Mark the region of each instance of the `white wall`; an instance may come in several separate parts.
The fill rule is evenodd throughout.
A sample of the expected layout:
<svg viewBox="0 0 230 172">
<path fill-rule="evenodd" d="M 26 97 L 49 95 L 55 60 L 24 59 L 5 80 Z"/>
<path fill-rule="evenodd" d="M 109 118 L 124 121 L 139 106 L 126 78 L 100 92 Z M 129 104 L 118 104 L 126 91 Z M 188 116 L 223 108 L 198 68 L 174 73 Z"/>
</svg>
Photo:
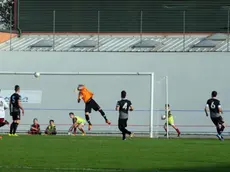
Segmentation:
<svg viewBox="0 0 230 172">
<path fill-rule="evenodd" d="M 77 53 L 23 52 L 0 52 L 0 71 L 13 71 L 70 72 L 128 72 L 155 72 L 157 80 L 166 75 L 169 75 L 169 100 L 174 113 L 176 124 L 181 128 L 182 132 L 216 132 L 210 120 L 206 118 L 203 109 L 207 99 L 209 98 L 211 90 L 217 90 L 225 111 L 224 117 L 226 122 L 230 121 L 229 113 L 230 108 L 229 97 L 229 88 L 230 80 L 228 76 L 229 72 L 229 53 Z M 134 112 L 130 119 L 130 124 L 134 124 L 131 129 L 148 131 L 148 113 L 149 102 L 145 99 L 149 97 L 149 80 L 146 78 L 132 78 L 130 82 L 128 78 L 113 78 L 107 79 L 90 77 L 88 78 L 80 78 L 81 82 L 87 83 L 93 91 L 97 93 L 95 98 L 109 111 L 108 114 L 114 124 L 117 124 L 117 117 L 116 113 L 111 111 L 114 107 L 114 103 L 119 97 L 119 90 L 126 89 L 129 91 L 129 95 L 135 103 L 136 110 L 145 110 Z M 55 111 L 51 110 L 29 111 L 30 114 L 22 119 L 22 123 L 29 124 L 33 117 L 43 113 L 44 121 L 40 118 L 41 123 L 46 123 L 48 116 L 54 118 L 57 122 L 65 125 L 58 127 L 65 130 L 70 122 L 66 115 L 70 108 L 74 110 L 83 109 L 83 104 L 77 105 L 73 95 L 72 88 L 79 83 L 77 78 L 63 78 L 65 82 L 69 82 L 70 84 L 59 85 L 63 83 L 58 77 L 50 78 L 41 77 L 39 81 L 30 78 L 20 77 L 14 82 L 12 77 L 0 76 L 8 82 L 1 84 L 2 89 L 6 89 L 18 83 L 27 89 L 43 89 L 46 93 L 55 94 L 58 89 L 62 89 L 62 96 L 70 97 L 65 105 L 64 110 Z M 102 118 L 97 114 L 93 113 L 92 116 L 95 124 L 104 124 Z M 111 93 L 114 89 L 112 96 L 102 94 L 100 88 L 101 84 L 105 85 L 105 90 Z M 99 126 L 94 130 L 117 130 L 116 126 L 108 128 L 103 126 Z M 47 106 L 47 102 L 37 106 L 42 109 Z M 54 90 L 52 88 L 54 83 L 61 86 Z M 155 102 L 164 102 L 157 95 Z M 155 125 L 163 124 L 163 121 L 155 121 Z M 56 107 L 53 103 L 52 108 L 59 108 L 59 103 Z M 21 129 L 25 129 L 26 126 L 21 125 Z M 54 102 L 58 99 L 54 97 L 52 99 Z M 32 105 L 25 105 L 32 109 Z M 43 98 L 45 102 L 45 95 L 43 92 Z M 160 116 L 161 113 L 154 113 Z M 51 101 L 48 97 L 46 101 Z M 83 115 L 82 110 L 79 115 Z M 144 89 L 140 86 L 144 85 Z M 61 114 L 65 114 L 64 118 Z M 64 90 L 63 86 L 67 87 Z M 141 96 L 143 92 L 144 96 Z"/>
</svg>

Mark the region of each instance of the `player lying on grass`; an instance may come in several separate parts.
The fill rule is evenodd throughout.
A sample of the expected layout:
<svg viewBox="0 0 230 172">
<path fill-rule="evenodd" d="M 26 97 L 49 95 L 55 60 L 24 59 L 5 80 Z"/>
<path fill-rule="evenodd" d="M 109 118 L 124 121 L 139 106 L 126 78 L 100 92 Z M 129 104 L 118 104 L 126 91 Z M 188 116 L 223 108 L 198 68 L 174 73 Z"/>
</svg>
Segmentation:
<svg viewBox="0 0 230 172">
<path fill-rule="evenodd" d="M 40 126 L 38 123 L 38 121 L 35 117 L 33 120 L 33 124 L 31 126 L 30 131 L 29 129 L 28 134 L 35 135 L 41 135 Z"/>
<path fill-rule="evenodd" d="M 69 132 L 70 134 L 71 132 L 73 129 L 73 128 L 77 128 L 81 131 L 83 136 L 85 135 L 85 133 L 83 129 L 85 121 L 84 119 L 78 116 L 75 116 L 73 112 L 70 112 L 69 115 L 70 118 L 74 120 L 72 121 L 74 121 L 72 126 L 70 127 Z"/>
<path fill-rule="evenodd" d="M 180 131 L 176 126 L 174 122 L 174 119 L 170 109 L 170 105 L 169 104 L 167 105 L 166 103 L 165 107 L 165 111 L 166 119 L 167 117 L 167 110 L 168 112 L 168 125 L 172 126 L 176 131 L 178 135 L 178 138 L 180 136 L 181 132 Z M 167 131 L 168 133 L 167 128 L 167 119 L 166 120 L 166 121 L 164 125 L 164 129 L 166 132 L 165 136 L 167 136 Z"/>
<path fill-rule="evenodd" d="M 126 91 L 122 91 L 121 94 L 121 100 L 117 102 L 116 108 L 117 112 L 118 110 L 119 112 L 118 127 L 119 129 L 122 133 L 122 140 L 126 140 L 126 134 L 130 135 L 130 137 L 133 137 L 133 133 L 132 133 L 126 129 L 127 125 L 128 117 L 128 113 L 129 111 L 133 111 L 133 107 L 131 101 L 127 99 L 126 98 Z"/>
<path fill-rule="evenodd" d="M 5 120 L 5 110 L 9 108 L 8 104 L 6 102 L 3 97 L 0 96 L 0 127 L 2 127 L 7 124 L 8 126 L 9 122 Z M 2 136 L 0 136 L 0 139 L 2 139 Z M 1 93 L 1 89 L 0 91 Z"/>
<path fill-rule="evenodd" d="M 208 100 L 205 108 L 205 112 L 207 117 L 209 116 L 208 112 L 209 110 L 211 119 L 215 126 L 217 131 L 217 136 L 219 140 L 224 140 L 222 134 L 225 128 L 225 123 L 223 119 L 221 113 L 222 115 L 223 111 L 220 102 L 217 98 L 217 92 L 215 91 L 214 90 L 211 94 L 211 98 Z"/>
<path fill-rule="evenodd" d="M 50 120 L 49 123 L 49 124 L 46 129 L 45 132 L 45 134 L 50 135 L 56 135 L 57 134 L 56 127 L 54 123 L 54 120 Z"/>
<path fill-rule="evenodd" d="M 89 125 L 88 128 L 90 131 L 92 127 L 92 124 L 90 120 L 89 114 L 91 113 L 92 109 L 96 111 L 99 111 L 101 115 L 102 115 L 105 120 L 106 123 L 110 125 L 111 123 L 107 118 L 104 111 L 101 108 L 93 98 L 93 96 L 94 94 L 90 91 L 83 85 L 79 84 L 81 85 L 78 85 L 77 90 L 79 91 L 78 96 L 78 103 L 80 103 L 81 99 L 84 101 L 85 105 L 85 118 Z M 76 90 L 75 91 L 76 93 Z"/>
</svg>

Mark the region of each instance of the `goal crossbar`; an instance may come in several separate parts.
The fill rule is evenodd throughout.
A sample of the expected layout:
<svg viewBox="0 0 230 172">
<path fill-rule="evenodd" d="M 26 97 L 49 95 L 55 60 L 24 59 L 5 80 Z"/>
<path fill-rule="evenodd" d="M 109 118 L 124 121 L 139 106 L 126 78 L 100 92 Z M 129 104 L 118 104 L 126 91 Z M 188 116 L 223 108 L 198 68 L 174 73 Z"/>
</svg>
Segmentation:
<svg viewBox="0 0 230 172">
<path fill-rule="evenodd" d="M 150 72 L 38 72 L 42 75 L 151 75 L 154 73 Z M 0 75 L 32 75 L 36 72 L 21 72 L 5 71 L 0 71 Z"/>
</svg>

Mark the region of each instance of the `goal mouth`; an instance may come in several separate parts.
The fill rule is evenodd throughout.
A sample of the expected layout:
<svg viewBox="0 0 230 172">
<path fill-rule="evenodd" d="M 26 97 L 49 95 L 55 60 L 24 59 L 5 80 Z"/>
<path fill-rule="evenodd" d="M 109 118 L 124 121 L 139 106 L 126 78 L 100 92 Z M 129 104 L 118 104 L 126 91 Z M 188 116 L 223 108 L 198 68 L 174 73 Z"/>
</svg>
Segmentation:
<svg viewBox="0 0 230 172">
<path fill-rule="evenodd" d="M 132 131 L 153 137 L 153 117 L 154 113 L 153 109 L 154 97 L 154 73 L 150 72 L 49 72 L 35 71 L 40 74 L 38 78 L 34 76 L 35 72 L 24 72 L 4 71 L 0 71 L 0 78 L 5 81 L 1 86 L 2 92 L 1 94 L 7 99 L 14 92 L 13 89 L 14 85 L 20 85 L 21 89 L 22 103 L 25 109 L 25 116 L 23 116 L 20 124 L 18 130 L 26 133 L 29 129 L 33 119 L 36 117 L 41 125 L 41 130 L 45 130 L 50 120 L 54 120 L 58 131 L 67 133 L 72 121 L 69 117 L 69 112 L 72 111 L 78 116 L 85 118 L 84 110 L 85 106 L 83 102 L 78 104 L 76 94 L 78 94 L 76 87 L 80 84 L 84 84 L 88 89 L 94 93 L 94 99 L 105 112 L 107 117 L 112 123 L 110 126 L 106 124 L 100 113 L 93 111 L 90 115 L 90 120 L 93 125 L 92 132 L 96 131 L 99 133 L 118 133 L 120 132 L 117 125 L 118 121 L 118 112 L 115 111 L 116 103 L 120 99 L 121 91 L 124 90 L 127 92 L 127 98 L 131 100 L 135 110 L 129 113 L 128 128 Z M 89 134 L 92 131 L 88 131 Z"/>
</svg>

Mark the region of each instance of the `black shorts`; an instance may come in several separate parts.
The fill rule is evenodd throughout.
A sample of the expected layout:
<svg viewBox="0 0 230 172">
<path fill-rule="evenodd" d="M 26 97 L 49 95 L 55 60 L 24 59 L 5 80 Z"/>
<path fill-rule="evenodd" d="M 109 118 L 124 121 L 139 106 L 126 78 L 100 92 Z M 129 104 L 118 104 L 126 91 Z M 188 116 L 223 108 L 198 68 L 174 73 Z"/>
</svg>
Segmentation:
<svg viewBox="0 0 230 172">
<path fill-rule="evenodd" d="M 118 125 L 119 129 L 122 128 L 126 128 L 127 127 L 127 123 L 128 119 L 119 119 L 118 121 Z"/>
<path fill-rule="evenodd" d="M 217 125 L 222 124 L 224 123 L 224 121 L 222 117 L 221 115 L 220 117 L 212 118 L 211 119 L 215 126 L 219 126 Z"/>
<path fill-rule="evenodd" d="M 21 114 L 20 116 L 20 111 L 18 112 L 11 112 L 12 120 L 20 120 Z"/>
<path fill-rule="evenodd" d="M 96 102 L 94 99 L 89 100 L 86 104 L 85 102 L 85 112 L 91 113 L 92 109 L 96 111 L 97 111 L 101 108 L 100 107 Z"/>
</svg>

